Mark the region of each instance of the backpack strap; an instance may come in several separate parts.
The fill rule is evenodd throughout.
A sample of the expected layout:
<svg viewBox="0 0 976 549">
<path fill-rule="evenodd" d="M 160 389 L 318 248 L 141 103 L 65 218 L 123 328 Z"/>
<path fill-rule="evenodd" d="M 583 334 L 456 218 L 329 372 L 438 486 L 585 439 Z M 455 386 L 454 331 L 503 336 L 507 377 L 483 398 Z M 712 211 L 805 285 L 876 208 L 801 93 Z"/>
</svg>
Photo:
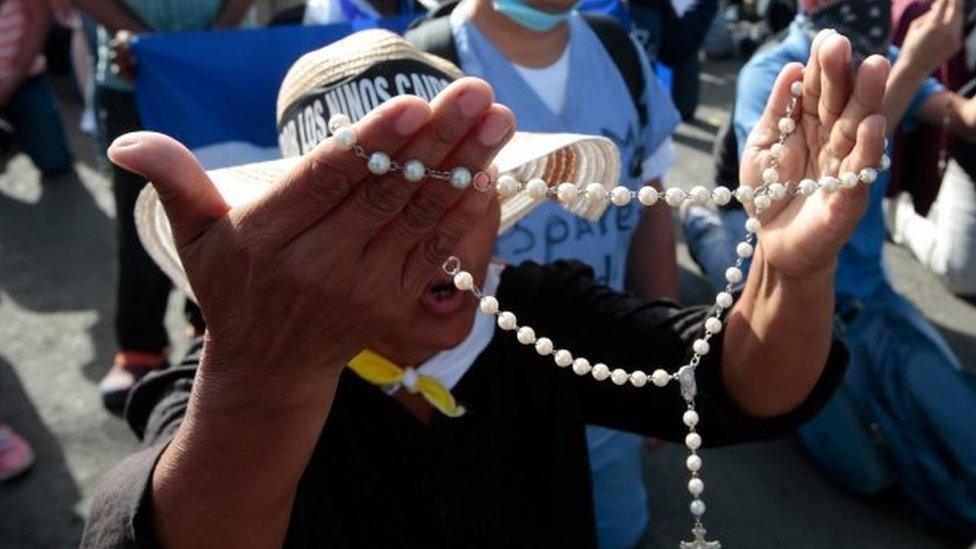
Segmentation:
<svg viewBox="0 0 976 549">
<path fill-rule="evenodd" d="M 430 13 L 413 21 L 404 36 L 409 42 L 422 51 L 436 55 L 460 67 L 460 63 L 450 24 L 450 14 L 459 2 L 455 1 L 445 3 Z"/>
<path fill-rule="evenodd" d="M 649 121 L 648 109 L 643 100 L 645 84 L 640 55 L 635 44 L 626 28 L 617 20 L 609 16 L 596 13 L 583 13 L 583 18 L 596 35 L 614 62 L 619 72 L 625 81 L 638 115 L 641 128 L 645 127 Z"/>
</svg>

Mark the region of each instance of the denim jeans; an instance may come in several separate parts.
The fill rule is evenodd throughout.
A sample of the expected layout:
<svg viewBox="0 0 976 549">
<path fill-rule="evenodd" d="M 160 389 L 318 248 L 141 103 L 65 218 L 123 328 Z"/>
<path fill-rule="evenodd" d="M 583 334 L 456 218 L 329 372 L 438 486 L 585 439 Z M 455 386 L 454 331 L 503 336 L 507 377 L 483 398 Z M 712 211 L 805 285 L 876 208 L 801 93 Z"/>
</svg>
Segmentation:
<svg viewBox="0 0 976 549">
<path fill-rule="evenodd" d="M 72 168 L 73 160 L 62 125 L 55 99 L 46 72 L 25 80 L 0 110 L 0 115 L 14 127 L 20 147 L 31 159 L 44 176 L 54 176 L 65 173 Z"/>
<path fill-rule="evenodd" d="M 960 364 L 940 334 L 917 309 L 883 281 L 872 294 L 861 299 L 845 296 L 837 297 L 838 331 L 850 353 L 848 369 L 840 389 L 816 416 L 798 429 L 798 438 L 811 457 L 827 475 L 844 488 L 857 493 L 872 494 L 894 484 L 930 519 L 949 529 L 970 533 L 976 532 L 976 421 L 976 379 L 962 370 Z M 720 214 L 700 208 L 690 209 L 682 222 L 691 253 L 716 288 L 724 286 L 723 272 L 730 263 L 746 215 L 740 210 L 724 211 Z"/>
</svg>

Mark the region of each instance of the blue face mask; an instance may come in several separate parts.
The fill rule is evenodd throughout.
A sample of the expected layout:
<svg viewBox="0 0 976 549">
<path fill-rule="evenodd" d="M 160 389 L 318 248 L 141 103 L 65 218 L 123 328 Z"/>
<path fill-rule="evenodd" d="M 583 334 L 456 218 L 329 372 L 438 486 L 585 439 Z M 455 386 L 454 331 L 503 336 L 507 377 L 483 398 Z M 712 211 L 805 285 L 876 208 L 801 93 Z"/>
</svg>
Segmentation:
<svg viewBox="0 0 976 549">
<path fill-rule="evenodd" d="M 536 9 L 526 4 L 525 0 L 494 0 L 493 5 L 496 10 L 521 25 L 537 32 L 546 32 L 551 30 L 561 23 L 567 20 L 570 14 L 582 1 L 578 2 L 564 12 L 558 13 L 550 13 Z"/>
</svg>

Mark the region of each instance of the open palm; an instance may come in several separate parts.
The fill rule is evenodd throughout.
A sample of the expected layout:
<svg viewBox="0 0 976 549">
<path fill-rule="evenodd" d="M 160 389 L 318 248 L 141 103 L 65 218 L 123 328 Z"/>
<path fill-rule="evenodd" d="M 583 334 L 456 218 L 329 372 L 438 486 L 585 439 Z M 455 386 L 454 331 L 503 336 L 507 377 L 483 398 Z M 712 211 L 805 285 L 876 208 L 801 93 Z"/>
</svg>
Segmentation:
<svg viewBox="0 0 976 549">
<path fill-rule="evenodd" d="M 772 165 L 771 147 L 780 140 L 779 122 L 786 114 L 792 98 L 791 87 L 802 80 L 802 94 L 792 115 L 796 128 L 783 143 L 784 147 L 777 157 L 779 179 L 790 191 L 787 198 L 777 201 L 758 215 L 763 224 L 758 252 L 768 265 L 788 277 L 803 277 L 834 267 L 837 255 L 851 235 L 867 205 L 868 191 L 865 184 L 832 192 L 817 192 L 807 197 L 796 194 L 797 184 L 804 179 L 819 181 L 826 176 L 838 177 L 845 172 L 859 173 L 862 169 L 877 167 L 883 154 L 886 121 L 880 112 L 890 65 L 884 57 L 874 55 L 863 62 L 855 77 L 851 67 L 851 46 L 847 39 L 833 31 L 823 31 L 814 40 L 807 66 L 796 63 L 785 66 L 774 86 L 764 113 L 748 139 L 740 167 L 740 183 L 756 189 L 763 185 L 763 172 Z"/>
</svg>

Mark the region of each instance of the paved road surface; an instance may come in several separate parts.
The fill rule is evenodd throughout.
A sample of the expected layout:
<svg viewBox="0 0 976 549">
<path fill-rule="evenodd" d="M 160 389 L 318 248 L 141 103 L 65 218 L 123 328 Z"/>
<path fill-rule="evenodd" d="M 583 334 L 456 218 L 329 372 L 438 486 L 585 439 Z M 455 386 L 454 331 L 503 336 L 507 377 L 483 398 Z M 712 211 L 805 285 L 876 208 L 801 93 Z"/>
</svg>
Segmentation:
<svg viewBox="0 0 976 549">
<path fill-rule="evenodd" d="M 71 103 L 65 116 L 78 158 L 77 177 L 43 184 L 24 156 L 15 156 L 0 174 L 0 420 L 13 424 L 33 442 L 38 455 L 36 468 L 28 477 L 0 488 L 0 547 L 76 547 L 94 486 L 102 474 L 137 445 L 123 422 L 101 410 L 95 386 L 112 358 L 112 285 L 113 211 L 110 190 L 93 143 L 74 132 L 79 109 Z M 928 531 L 896 500 L 870 503 L 848 495 L 831 486 L 802 454 L 794 440 L 704 452 L 710 530 L 730 548 L 794 547 L 798 549 L 949 548 L 963 545 Z M 888 260 L 898 287 L 936 321 L 966 365 L 976 364 L 976 309 L 946 292 L 901 249 L 889 249 Z M 677 137 L 681 162 L 671 181 L 684 185 L 707 184 L 711 171 L 710 154 L 714 132 L 727 115 L 736 64 L 710 63 L 703 78 L 703 103 L 697 124 L 682 126 Z M 647 458 L 647 476 L 654 514 L 647 547 L 675 547 L 689 530 L 682 450 L 668 445 Z M 707 299 L 707 292 L 682 248 L 686 301 Z M 169 323 L 178 351 L 182 344 L 178 302 L 174 295 Z"/>
</svg>

